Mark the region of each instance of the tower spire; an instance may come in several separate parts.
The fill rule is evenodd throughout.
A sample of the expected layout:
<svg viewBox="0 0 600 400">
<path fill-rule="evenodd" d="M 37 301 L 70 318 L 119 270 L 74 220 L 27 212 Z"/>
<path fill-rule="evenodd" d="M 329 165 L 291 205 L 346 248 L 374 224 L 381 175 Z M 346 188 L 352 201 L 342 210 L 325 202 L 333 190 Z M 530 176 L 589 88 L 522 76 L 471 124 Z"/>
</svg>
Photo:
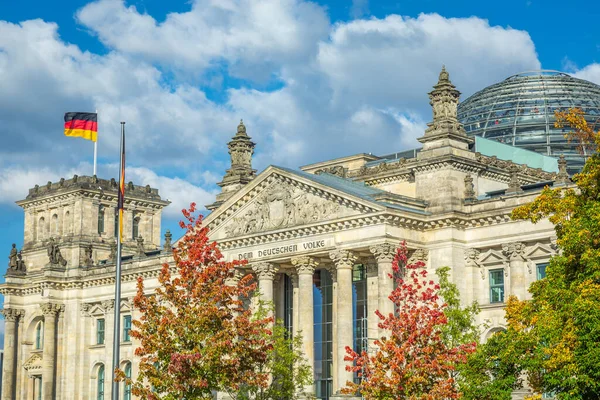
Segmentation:
<svg viewBox="0 0 600 400">
<path fill-rule="evenodd" d="M 450 80 L 449 74 L 443 65 L 437 82 L 429 94 L 430 102 L 433 112 L 433 121 L 429 123 L 424 136 L 418 140 L 424 143 L 444 137 L 452 137 L 459 140 L 470 142 L 471 140 L 467 136 L 463 126 L 458 120 L 457 113 L 457 109 L 459 101 L 460 93 Z"/>
<path fill-rule="evenodd" d="M 222 188 L 221 193 L 217 195 L 215 203 L 207 206 L 210 211 L 216 208 L 242 187 L 252 180 L 256 175 L 256 170 L 252 168 L 252 157 L 254 150 L 255 144 L 248 135 L 243 120 L 241 120 L 237 127 L 237 132 L 228 144 L 230 159 L 230 167 L 226 172 L 222 181 L 217 184 Z"/>
</svg>

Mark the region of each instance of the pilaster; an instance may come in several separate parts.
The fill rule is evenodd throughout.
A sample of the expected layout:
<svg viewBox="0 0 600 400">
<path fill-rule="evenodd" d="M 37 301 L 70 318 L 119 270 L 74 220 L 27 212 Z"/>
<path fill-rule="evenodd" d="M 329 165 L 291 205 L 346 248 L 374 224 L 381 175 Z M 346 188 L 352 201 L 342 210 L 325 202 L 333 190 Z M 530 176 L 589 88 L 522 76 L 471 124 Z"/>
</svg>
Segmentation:
<svg viewBox="0 0 600 400">
<path fill-rule="evenodd" d="M 26 313 L 22 310 L 11 308 L 6 308 L 0 311 L 3 315 L 5 320 L 4 355 L 2 370 L 2 400 L 11 400 L 15 398 L 16 371 L 17 369 L 17 352 L 18 328 L 19 322 Z"/>
<path fill-rule="evenodd" d="M 42 398 L 45 400 L 52 400 L 55 398 L 56 364 L 56 335 L 57 317 L 60 312 L 64 311 L 64 305 L 52 303 L 43 303 L 41 307 L 44 317 L 44 334 L 43 347 L 42 370 Z"/>
<path fill-rule="evenodd" d="M 389 299 L 394 287 L 392 262 L 396 253 L 396 246 L 389 243 L 383 243 L 377 245 L 371 246 L 370 250 L 377 262 L 378 277 L 379 307 L 378 306 L 380 313 L 386 317 L 394 313 L 394 303 Z M 382 335 L 381 329 L 379 336 L 380 338 Z"/>
<path fill-rule="evenodd" d="M 526 246 L 523 242 L 511 242 L 502 245 L 502 251 L 508 260 L 510 275 L 509 273 L 510 289 L 510 294 L 516 296 L 521 300 L 525 300 L 528 286 L 526 279 L 526 261 L 524 257 Z M 506 300 L 508 296 L 505 296 L 505 302 Z"/>
</svg>

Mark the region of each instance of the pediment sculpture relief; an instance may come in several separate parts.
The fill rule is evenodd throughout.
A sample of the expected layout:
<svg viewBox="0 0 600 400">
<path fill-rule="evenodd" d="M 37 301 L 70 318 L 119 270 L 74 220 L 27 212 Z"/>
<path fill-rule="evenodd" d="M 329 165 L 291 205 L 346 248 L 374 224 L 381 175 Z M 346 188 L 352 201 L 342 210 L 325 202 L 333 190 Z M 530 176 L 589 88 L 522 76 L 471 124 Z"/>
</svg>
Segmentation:
<svg viewBox="0 0 600 400">
<path fill-rule="evenodd" d="M 303 191 L 288 184 L 276 182 L 257 196 L 254 200 L 238 217 L 234 217 L 225 227 L 225 232 L 228 237 L 232 237 L 259 232 L 306 224 L 334 218 L 340 210 L 341 206 L 335 201 L 323 199 L 315 195 Z"/>
</svg>

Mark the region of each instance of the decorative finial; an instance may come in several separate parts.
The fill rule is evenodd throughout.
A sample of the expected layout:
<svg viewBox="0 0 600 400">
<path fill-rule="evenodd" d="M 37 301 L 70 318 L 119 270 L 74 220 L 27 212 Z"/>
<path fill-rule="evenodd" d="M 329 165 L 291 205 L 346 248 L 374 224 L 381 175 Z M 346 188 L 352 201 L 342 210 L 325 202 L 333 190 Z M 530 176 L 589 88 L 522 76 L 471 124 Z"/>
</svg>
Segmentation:
<svg viewBox="0 0 600 400">
<path fill-rule="evenodd" d="M 442 69 L 439 75 L 439 82 L 449 82 L 449 75 L 445 68 L 445 64 L 444 66 L 443 64 Z"/>
<path fill-rule="evenodd" d="M 506 191 L 507 194 L 524 192 L 522 191 L 521 185 L 518 178 L 518 174 L 519 168 L 515 167 L 511 169 L 510 174 L 510 178 L 509 185 Z"/>
<path fill-rule="evenodd" d="M 476 194 L 474 188 L 473 177 L 469 174 L 467 174 L 464 179 L 465 187 L 465 200 L 474 200 L 476 196 Z"/>
<path fill-rule="evenodd" d="M 567 162 L 563 154 L 561 154 L 558 161 L 558 173 L 556 177 L 555 182 L 557 185 L 566 185 L 570 183 L 570 180 L 569 175 L 567 171 Z"/>
<path fill-rule="evenodd" d="M 246 135 L 246 128 L 243 122 L 243 119 L 240 119 L 240 122 L 237 128 L 237 134 L 240 135 Z"/>
<path fill-rule="evenodd" d="M 172 246 L 172 235 L 170 231 L 171 230 L 167 230 L 164 236 L 165 238 L 164 246 L 164 250 L 167 252 L 171 252 L 173 251 Z"/>
</svg>

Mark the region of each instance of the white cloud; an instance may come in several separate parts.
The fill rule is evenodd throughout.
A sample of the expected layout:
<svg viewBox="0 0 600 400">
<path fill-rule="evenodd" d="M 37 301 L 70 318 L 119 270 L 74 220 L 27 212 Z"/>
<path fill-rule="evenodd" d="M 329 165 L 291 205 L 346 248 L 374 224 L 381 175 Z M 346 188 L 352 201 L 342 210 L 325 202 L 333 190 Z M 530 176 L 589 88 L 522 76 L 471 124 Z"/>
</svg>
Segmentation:
<svg viewBox="0 0 600 400">
<path fill-rule="evenodd" d="M 575 69 L 572 75 L 575 77 L 593 82 L 600 85 L 600 63 L 592 63 L 579 70 Z"/>
<path fill-rule="evenodd" d="M 329 21 L 322 8 L 312 3 L 299 0 L 194 0 L 189 12 L 168 14 L 164 22 L 159 23 L 150 15 L 141 13 L 133 6 L 126 7 L 123 0 L 100 0 L 84 6 L 77 14 L 78 21 L 97 33 L 101 41 L 111 48 L 183 70 L 197 72 L 225 61 L 232 64 L 236 75 L 244 77 L 256 74 L 268 77 L 270 71 L 262 68 L 266 65 L 279 65 L 285 62 L 302 62 L 315 51 L 317 40 L 327 34 Z"/>
<path fill-rule="evenodd" d="M 159 189 L 159 193 L 163 199 L 169 199 L 171 203 L 164 211 L 165 217 L 181 217 L 181 210 L 189 208 L 190 203 L 195 202 L 200 210 L 204 209 L 204 206 L 214 202 L 216 191 L 209 191 L 194 185 L 183 179 L 178 177 L 170 177 L 160 176 L 148 168 L 138 167 L 127 168 L 127 180 L 132 180 L 135 182 L 146 184 Z"/>
</svg>

